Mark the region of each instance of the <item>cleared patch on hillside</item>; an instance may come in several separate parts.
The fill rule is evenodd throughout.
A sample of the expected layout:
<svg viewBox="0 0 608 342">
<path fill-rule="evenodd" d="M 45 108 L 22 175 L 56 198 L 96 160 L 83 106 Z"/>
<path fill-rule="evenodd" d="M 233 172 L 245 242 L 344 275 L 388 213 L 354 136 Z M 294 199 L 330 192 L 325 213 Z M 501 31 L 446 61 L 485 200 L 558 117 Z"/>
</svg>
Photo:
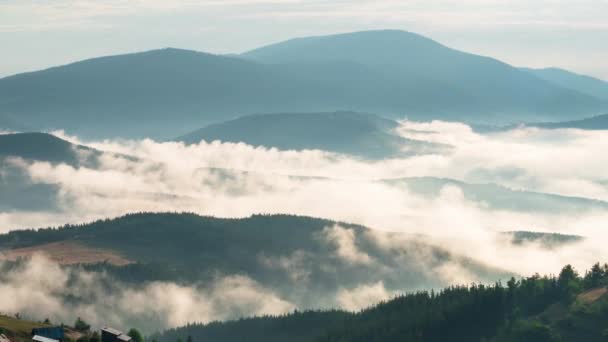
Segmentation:
<svg viewBox="0 0 608 342">
<path fill-rule="evenodd" d="M 592 303 L 596 301 L 606 294 L 607 292 L 608 294 L 608 288 L 604 287 L 600 288 L 598 288 L 590 290 L 579 295 L 578 298 L 581 301 L 585 303 Z"/>
<path fill-rule="evenodd" d="M 40 323 L 19 319 L 12 317 L 7 316 L 0 314 L 0 327 L 4 332 L 5 335 L 12 341 L 26 341 L 30 339 L 31 332 L 33 328 L 38 328 L 46 325 Z"/>
<path fill-rule="evenodd" d="M 127 259 L 115 251 L 104 249 L 90 247 L 74 241 L 61 241 L 30 247 L 20 248 L 8 250 L 0 253 L 0 260 L 9 260 L 13 261 L 22 258 L 30 257 L 37 253 L 45 254 L 50 259 L 62 265 L 85 264 L 91 264 L 105 262 L 115 265 L 120 266 L 128 265 L 134 262 Z"/>
</svg>

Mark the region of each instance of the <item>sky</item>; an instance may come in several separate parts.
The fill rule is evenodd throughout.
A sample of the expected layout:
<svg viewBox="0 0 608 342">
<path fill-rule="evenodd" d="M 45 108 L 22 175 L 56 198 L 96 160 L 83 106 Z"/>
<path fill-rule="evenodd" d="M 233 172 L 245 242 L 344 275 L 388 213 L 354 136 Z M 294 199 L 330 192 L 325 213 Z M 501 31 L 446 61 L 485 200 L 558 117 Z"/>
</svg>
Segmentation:
<svg viewBox="0 0 608 342">
<path fill-rule="evenodd" d="M 495 57 L 516 66 L 544 67 L 557 66 L 608 80 L 608 19 L 608 0 L 324 0 L 46 0 L 0 0 L 0 76 L 39 69 L 92 57 L 169 47 L 176 47 L 216 53 L 238 53 L 263 45 L 295 37 L 375 29 L 400 29 L 420 33 L 457 49 Z"/>
</svg>

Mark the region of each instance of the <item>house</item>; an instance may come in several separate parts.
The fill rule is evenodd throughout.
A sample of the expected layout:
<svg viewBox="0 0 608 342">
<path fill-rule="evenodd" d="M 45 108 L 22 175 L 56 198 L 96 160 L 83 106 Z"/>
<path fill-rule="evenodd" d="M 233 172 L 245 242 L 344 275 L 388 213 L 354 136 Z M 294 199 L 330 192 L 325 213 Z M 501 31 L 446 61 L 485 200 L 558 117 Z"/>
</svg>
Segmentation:
<svg viewBox="0 0 608 342">
<path fill-rule="evenodd" d="M 104 342 L 129 342 L 131 341 L 131 337 L 118 330 L 108 327 L 107 327 L 101 330 L 101 341 Z"/>
<path fill-rule="evenodd" d="M 32 329 L 32 331 L 31 335 L 34 336 L 38 336 L 57 341 L 63 341 L 65 337 L 63 327 L 58 326 L 60 327 L 46 327 L 36 328 Z"/>
<path fill-rule="evenodd" d="M 43 336 L 35 335 L 32 337 L 32 341 L 37 342 L 59 342 L 59 340 L 57 340 L 50 338 L 45 337 Z"/>
</svg>

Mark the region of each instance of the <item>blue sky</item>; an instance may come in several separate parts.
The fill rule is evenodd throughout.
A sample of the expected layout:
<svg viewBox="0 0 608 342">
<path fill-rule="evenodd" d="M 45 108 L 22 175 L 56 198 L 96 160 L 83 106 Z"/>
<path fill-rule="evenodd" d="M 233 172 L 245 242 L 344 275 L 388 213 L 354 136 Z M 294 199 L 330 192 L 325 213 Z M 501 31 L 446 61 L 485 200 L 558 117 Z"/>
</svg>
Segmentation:
<svg viewBox="0 0 608 342">
<path fill-rule="evenodd" d="M 454 48 L 495 57 L 514 65 L 538 67 L 557 66 L 608 80 L 608 0 L 398 0 L 102 0 L 0 0 L 0 76 L 38 69 L 96 56 L 139 51 L 171 46 L 217 53 L 237 53 L 262 45 L 295 37 L 384 28 L 401 29 L 420 33 Z"/>
</svg>

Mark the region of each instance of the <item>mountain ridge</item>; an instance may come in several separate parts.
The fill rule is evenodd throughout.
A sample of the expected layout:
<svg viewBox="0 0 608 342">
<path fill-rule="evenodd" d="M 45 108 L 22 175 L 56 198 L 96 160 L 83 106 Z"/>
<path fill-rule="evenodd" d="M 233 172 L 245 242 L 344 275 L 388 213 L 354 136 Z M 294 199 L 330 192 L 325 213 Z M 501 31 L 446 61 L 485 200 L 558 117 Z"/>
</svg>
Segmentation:
<svg viewBox="0 0 608 342">
<path fill-rule="evenodd" d="M 303 58 L 301 63 L 269 64 L 247 58 L 247 53 L 237 56 L 216 55 L 188 50 L 169 48 L 130 54 L 99 57 L 39 71 L 15 75 L 0 79 L 0 117 L 19 118 L 19 124 L 34 130 L 64 129 L 85 137 L 148 137 L 168 139 L 197 126 L 201 127 L 249 113 L 290 112 L 317 112 L 343 110 L 378 113 L 392 118 L 445 119 L 496 123 L 512 123 L 518 121 L 546 121 L 556 118 L 575 119 L 602 113 L 608 106 L 605 102 L 579 92 L 558 86 L 494 59 L 457 51 L 417 35 L 409 39 L 414 34 L 398 31 L 371 31 L 323 38 L 319 48 L 302 49 L 290 41 L 289 50 Z M 307 57 L 330 52 L 347 58 L 323 58 L 312 61 Z M 295 39 L 298 46 L 310 38 Z"/>
</svg>

